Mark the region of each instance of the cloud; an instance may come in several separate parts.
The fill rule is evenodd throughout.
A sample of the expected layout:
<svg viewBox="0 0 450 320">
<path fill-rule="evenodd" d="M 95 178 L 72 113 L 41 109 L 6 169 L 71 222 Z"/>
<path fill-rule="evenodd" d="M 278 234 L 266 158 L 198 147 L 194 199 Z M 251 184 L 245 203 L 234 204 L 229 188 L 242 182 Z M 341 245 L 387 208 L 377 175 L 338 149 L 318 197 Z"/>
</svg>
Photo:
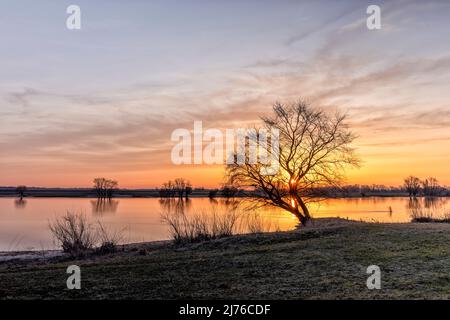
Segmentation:
<svg viewBox="0 0 450 320">
<path fill-rule="evenodd" d="M 317 24 L 312 25 L 308 29 L 301 32 L 297 34 L 291 36 L 287 39 L 285 43 L 287 46 L 291 46 L 308 38 L 322 32 L 326 31 L 326 29 L 332 26 L 336 26 L 334 25 L 345 18 L 350 16 L 355 13 L 362 10 L 359 3 L 354 1 L 344 9 L 339 8 L 339 12 L 338 13 L 326 18 L 325 20 L 321 21 Z M 324 9 L 322 7 L 322 13 L 324 13 Z"/>
</svg>

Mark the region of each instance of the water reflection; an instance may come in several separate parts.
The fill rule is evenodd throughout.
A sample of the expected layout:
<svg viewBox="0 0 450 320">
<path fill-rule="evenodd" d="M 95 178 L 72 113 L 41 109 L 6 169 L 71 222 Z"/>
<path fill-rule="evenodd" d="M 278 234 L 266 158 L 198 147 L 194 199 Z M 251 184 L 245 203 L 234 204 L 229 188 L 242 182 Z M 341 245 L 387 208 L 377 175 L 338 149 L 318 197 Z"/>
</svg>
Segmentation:
<svg viewBox="0 0 450 320">
<path fill-rule="evenodd" d="M 179 213 L 188 213 L 191 211 L 192 203 L 192 199 L 178 198 L 160 198 L 159 201 L 161 208 L 162 212 Z M 244 208 L 243 203 L 244 202 L 233 199 L 218 199 L 212 198 L 208 199 L 210 206 L 206 208 L 202 208 L 201 211 L 212 211 L 216 210 L 223 211 L 236 211 Z"/>
<path fill-rule="evenodd" d="M 115 213 L 117 210 L 119 204 L 119 200 L 107 199 L 98 199 L 96 200 L 92 200 L 91 203 L 92 207 L 92 211 L 94 215 L 102 215 L 110 213 Z"/>
<path fill-rule="evenodd" d="M 191 199 L 179 198 L 161 198 L 159 201 L 163 212 L 176 213 L 181 214 L 186 213 L 186 211 L 190 209 L 192 203 Z"/>
<path fill-rule="evenodd" d="M 230 210 L 234 211 L 239 209 L 243 209 L 243 202 L 235 199 L 229 198 L 223 198 L 219 199 L 209 199 L 212 208 L 223 208 L 226 210 Z"/>
<path fill-rule="evenodd" d="M 55 248 L 53 240 L 48 228 L 48 221 L 52 221 L 57 217 L 64 215 L 68 211 L 90 213 L 87 218 L 92 218 L 93 223 L 100 221 L 114 230 L 127 228 L 127 242 L 135 242 L 161 240 L 170 239 L 170 233 L 167 226 L 161 219 L 161 213 L 167 209 L 187 212 L 192 215 L 212 214 L 214 209 L 222 222 L 226 214 L 235 210 L 246 219 L 239 220 L 236 228 L 242 225 L 251 232 L 262 229 L 281 230 L 292 230 L 298 223 L 296 217 L 281 209 L 270 207 L 260 207 L 252 210 L 253 203 L 249 203 L 245 198 L 228 199 L 222 198 L 211 199 L 205 198 L 192 198 L 188 200 L 148 198 L 124 198 L 99 201 L 95 199 L 77 198 L 26 198 L 26 203 L 16 198 L 0 198 L 0 250 L 9 250 L 12 239 L 17 236 L 21 238 L 20 249 L 29 247 L 40 248 L 41 244 L 47 248 Z M 392 197 L 390 198 L 330 199 L 319 204 L 311 204 L 311 212 L 314 218 L 337 217 L 355 220 L 383 222 L 411 222 L 411 213 L 429 212 L 436 216 L 450 214 L 450 203 L 449 198 L 426 198 Z"/>
<path fill-rule="evenodd" d="M 430 219 L 439 219 L 448 217 L 450 215 L 450 211 L 447 205 L 448 201 L 447 198 L 435 197 L 431 197 L 417 198 L 414 197 L 409 199 L 407 203 L 407 209 L 412 220 L 413 219 L 423 218 Z"/>
<path fill-rule="evenodd" d="M 20 209 L 24 209 L 26 207 L 27 201 L 22 198 L 18 199 L 17 198 L 14 202 L 15 208 Z"/>
<path fill-rule="evenodd" d="M 207 235 L 248 233 L 267 232 L 281 230 L 279 218 L 272 210 L 267 208 L 256 210 L 252 209 L 251 203 L 242 199 L 224 198 L 213 198 L 202 200 L 194 199 L 197 201 L 208 201 L 205 205 L 192 207 L 192 199 L 179 198 L 161 198 L 159 201 L 161 209 L 161 221 L 170 229 L 170 233 L 177 239 L 181 234 L 191 238 L 195 234 Z M 290 221 L 288 228 L 284 227 L 284 229 L 292 229 L 295 225 Z M 283 217 L 289 216 L 285 211 Z"/>
</svg>

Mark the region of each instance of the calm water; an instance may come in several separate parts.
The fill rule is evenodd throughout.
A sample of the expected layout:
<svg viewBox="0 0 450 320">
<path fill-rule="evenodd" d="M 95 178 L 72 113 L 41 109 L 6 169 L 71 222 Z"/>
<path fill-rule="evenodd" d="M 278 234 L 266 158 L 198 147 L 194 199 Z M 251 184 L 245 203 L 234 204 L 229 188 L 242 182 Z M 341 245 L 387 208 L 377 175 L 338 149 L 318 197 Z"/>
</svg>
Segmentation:
<svg viewBox="0 0 450 320">
<path fill-rule="evenodd" d="M 38 250 L 55 248 L 48 226 L 49 222 L 69 211 L 83 213 L 93 222 L 100 221 L 111 230 L 119 230 L 123 232 L 123 242 L 133 242 L 163 240 L 169 238 L 169 231 L 167 227 L 161 220 L 161 213 L 170 210 L 184 210 L 188 213 L 199 212 L 208 212 L 215 210 L 226 212 L 240 206 L 237 202 L 228 202 L 220 199 L 212 201 L 204 198 L 195 198 L 183 203 L 152 198 L 148 199 L 116 199 L 105 202 L 99 202 L 93 199 L 49 198 L 29 198 L 21 202 L 17 199 L 11 198 L 0 198 L 0 251 L 37 249 Z M 450 202 L 444 198 L 438 198 L 434 200 L 419 199 L 412 201 L 408 198 L 357 198 L 355 199 L 331 199 L 311 206 L 311 211 L 314 217 L 337 217 L 374 222 L 410 222 L 412 213 L 420 212 L 437 216 L 450 212 Z M 275 209 L 264 208 L 257 211 L 258 216 L 265 225 L 267 230 L 289 230 L 295 228 L 297 221 L 291 214 Z"/>
</svg>

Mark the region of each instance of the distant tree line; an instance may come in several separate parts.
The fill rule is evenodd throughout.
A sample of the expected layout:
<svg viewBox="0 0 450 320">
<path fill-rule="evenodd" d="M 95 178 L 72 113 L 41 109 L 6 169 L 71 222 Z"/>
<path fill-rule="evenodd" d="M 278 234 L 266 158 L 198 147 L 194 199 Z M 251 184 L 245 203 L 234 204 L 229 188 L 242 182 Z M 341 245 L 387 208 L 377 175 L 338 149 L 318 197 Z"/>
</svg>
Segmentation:
<svg viewBox="0 0 450 320">
<path fill-rule="evenodd" d="M 345 185 L 338 187 L 333 187 L 311 188 L 309 193 L 313 197 L 324 198 L 347 197 L 383 196 L 402 196 L 409 195 L 410 197 L 423 196 L 429 197 L 436 196 L 450 196 L 450 187 L 441 186 L 435 178 L 429 178 L 422 180 L 416 177 L 408 177 L 405 180 L 403 185 L 397 186 L 388 186 L 380 184 L 364 185 L 359 184 Z M 257 195 L 260 193 L 257 188 L 253 193 Z M 251 193 L 247 192 L 246 193 L 251 195 Z"/>
<path fill-rule="evenodd" d="M 415 176 L 410 176 L 404 179 L 404 188 L 407 192 L 410 197 L 415 197 L 421 195 L 429 197 L 438 196 L 442 196 L 449 195 L 450 190 L 449 192 L 448 188 L 440 186 L 440 185 L 437 179 L 433 177 L 425 178 L 427 179 L 422 180 Z"/>
</svg>

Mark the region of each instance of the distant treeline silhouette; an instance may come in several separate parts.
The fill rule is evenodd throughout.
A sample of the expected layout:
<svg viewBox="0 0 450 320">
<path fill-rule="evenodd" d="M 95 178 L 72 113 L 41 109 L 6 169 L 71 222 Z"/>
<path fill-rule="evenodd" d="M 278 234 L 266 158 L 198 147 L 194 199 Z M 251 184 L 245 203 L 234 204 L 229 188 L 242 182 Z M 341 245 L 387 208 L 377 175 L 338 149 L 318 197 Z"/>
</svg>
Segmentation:
<svg viewBox="0 0 450 320">
<path fill-rule="evenodd" d="M 242 189 L 230 184 L 225 184 L 220 188 L 210 188 L 198 187 L 194 188 L 188 180 L 181 178 L 166 182 L 159 188 L 137 189 L 119 189 L 117 181 L 103 178 L 95 178 L 93 189 L 85 188 L 40 188 L 23 186 L 13 187 L 0 187 L 0 195 L 9 196 L 16 196 L 21 199 L 28 196 L 52 197 L 56 196 L 73 197 L 81 196 L 79 197 L 95 196 L 101 199 L 108 199 L 112 198 L 117 194 L 123 197 L 131 196 L 136 197 L 184 198 L 188 198 L 192 195 L 199 197 L 220 198 L 251 197 L 263 197 L 264 195 L 259 189 Z M 450 187 L 440 185 L 437 179 L 432 177 L 422 180 L 414 176 L 410 176 L 404 179 L 403 185 L 395 186 L 388 186 L 380 184 L 360 184 L 346 185 L 339 187 L 329 187 L 315 188 L 310 190 L 310 195 L 322 198 L 349 197 L 384 196 L 408 196 L 412 197 L 423 196 L 429 197 L 436 196 L 450 196 Z"/>
<path fill-rule="evenodd" d="M 427 178 L 423 180 L 415 176 L 412 175 L 404 179 L 404 183 L 403 187 L 410 197 L 415 197 L 421 195 L 429 197 L 438 196 L 446 196 L 450 195 L 450 191 L 448 187 L 441 186 L 436 178 L 432 177 Z"/>
</svg>

